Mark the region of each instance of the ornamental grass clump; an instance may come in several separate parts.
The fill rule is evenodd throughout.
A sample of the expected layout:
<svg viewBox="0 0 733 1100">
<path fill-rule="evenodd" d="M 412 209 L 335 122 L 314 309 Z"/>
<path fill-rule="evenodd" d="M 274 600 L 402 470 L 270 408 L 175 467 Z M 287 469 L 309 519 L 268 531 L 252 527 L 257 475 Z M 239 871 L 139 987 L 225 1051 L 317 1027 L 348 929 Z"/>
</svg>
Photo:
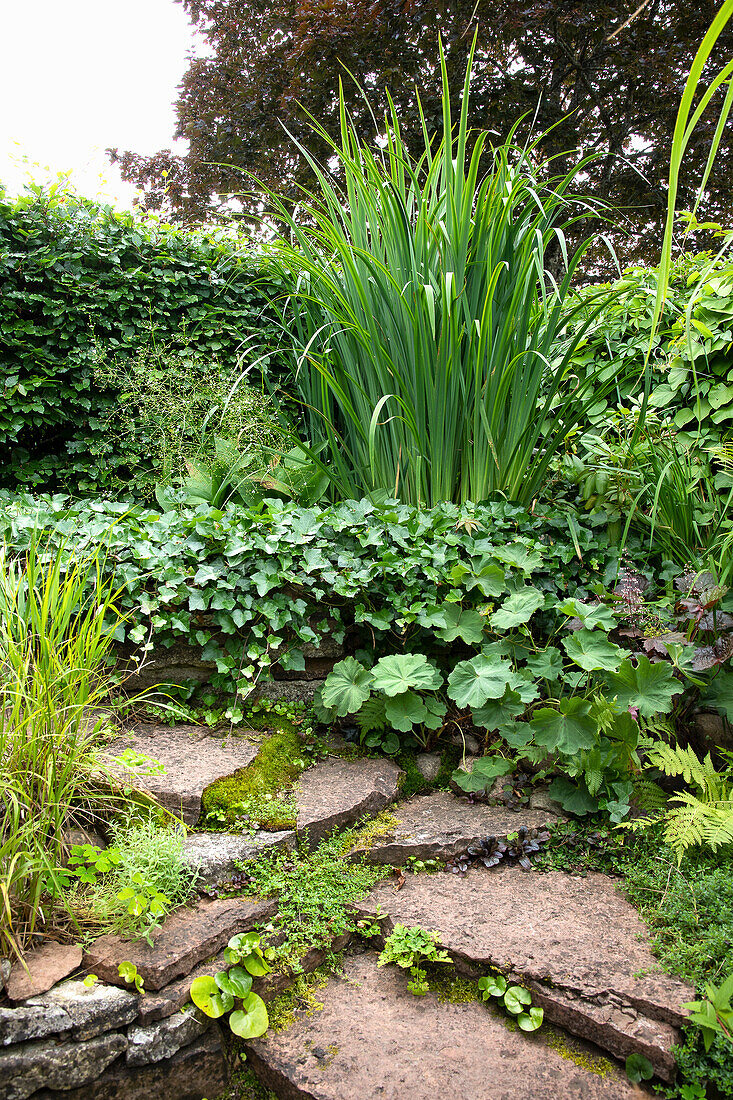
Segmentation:
<svg viewBox="0 0 733 1100">
<path fill-rule="evenodd" d="M 443 89 L 443 135 L 434 139 L 423 117 L 424 149 L 416 159 L 407 149 L 394 105 L 384 120 L 384 141 L 371 148 L 361 143 L 341 96 L 341 142 L 330 143 L 343 187 L 300 146 L 318 181 L 318 190 L 305 192 L 295 213 L 273 195 L 283 229 L 277 260 L 293 290 L 288 301 L 297 354 L 296 386 L 311 443 L 337 494 L 354 499 L 380 491 L 420 506 L 504 496 L 514 501 L 531 503 L 543 486 L 552 457 L 613 380 L 601 380 L 595 372 L 570 377 L 569 361 L 595 314 L 593 305 L 558 356 L 556 336 L 574 320 L 579 307 L 566 305 L 573 276 L 591 238 L 569 254 L 566 234 L 578 235 L 581 221 L 599 213 L 572 191 L 576 180 L 593 158 L 584 158 L 567 175 L 553 175 L 554 167 L 541 153 L 542 137 L 520 146 L 515 126 L 506 144 L 489 151 L 486 133 L 470 133 L 467 124 L 471 63 L 466 73 L 459 123 L 454 131 L 445 58 L 441 50 Z M 564 274 L 558 283 L 545 268 L 550 248 L 562 256 Z M 327 142 L 326 132 L 314 121 L 314 129 Z M 598 303 L 608 301 L 606 290 L 597 293 Z"/>
<path fill-rule="evenodd" d="M 96 760 L 96 750 L 109 723 L 109 713 L 98 710 L 109 689 L 105 663 L 111 648 L 114 632 L 122 623 L 113 586 L 104 576 L 99 553 L 77 560 L 62 548 L 47 552 L 35 536 L 22 556 L 15 556 L 0 546 L 0 954 L 21 954 L 25 945 L 64 908 L 64 877 L 62 869 L 67 853 L 67 830 L 75 824 L 93 822 L 100 809 L 118 801 Z"/>
</svg>

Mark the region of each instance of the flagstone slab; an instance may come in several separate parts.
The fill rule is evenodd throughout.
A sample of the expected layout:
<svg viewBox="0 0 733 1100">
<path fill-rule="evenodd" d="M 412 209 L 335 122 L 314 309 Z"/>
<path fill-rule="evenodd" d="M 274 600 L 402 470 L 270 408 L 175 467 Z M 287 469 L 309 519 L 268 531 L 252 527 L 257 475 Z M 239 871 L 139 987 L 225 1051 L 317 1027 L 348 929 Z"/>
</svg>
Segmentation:
<svg viewBox="0 0 733 1100">
<path fill-rule="evenodd" d="M 486 1100 L 628 1100 L 647 1095 L 631 1085 L 618 1067 L 603 1061 L 601 1074 L 577 1064 L 554 1049 L 542 1031 L 529 1036 L 517 1029 L 511 1030 L 494 1010 L 480 1002 L 442 1003 L 434 992 L 418 998 L 408 991 L 406 974 L 395 967 L 377 968 L 377 955 L 369 952 L 347 959 L 342 976 L 332 978 L 316 992 L 320 1008 L 295 1011 L 292 1025 L 246 1044 L 247 1058 L 260 1080 L 282 1100 L 362 1100 L 369 1097 L 391 1100 L 431 1100 L 445 1096 Z"/>
<path fill-rule="evenodd" d="M 145 940 L 130 940 L 114 934 L 105 935 L 95 940 L 84 956 L 84 965 L 105 981 L 122 987 L 125 983 L 118 973 L 119 964 L 126 961 L 135 964 L 147 990 L 159 990 L 176 979 L 189 974 L 197 964 L 219 952 L 233 935 L 249 930 L 273 916 L 277 908 L 275 900 L 264 900 L 237 897 L 229 899 L 201 900 L 194 908 L 183 908 L 172 913 L 152 935 L 152 947 Z"/>
<path fill-rule="evenodd" d="M 611 878 L 600 874 L 573 876 L 558 872 L 523 872 L 516 868 L 472 869 L 464 878 L 446 874 L 408 876 L 399 892 L 387 882 L 379 883 L 370 896 L 355 907 L 367 915 L 379 908 L 390 915 L 388 924 L 416 925 L 438 932 L 442 944 L 465 972 L 479 976 L 492 966 L 527 984 L 550 1020 L 622 1058 L 636 1051 L 648 1057 L 659 1076 L 669 1081 L 676 1072 L 671 1048 L 678 1038 L 677 1029 L 687 1016 L 681 1005 L 694 998 L 694 990 L 678 978 L 662 973 L 651 949 L 646 926 Z"/>
<path fill-rule="evenodd" d="M 138 1015 L 138 996 L 128 991 L 98 982 L 89 988 L 79 979 L 60 983 L 44 994 L 31 998 L 14 1008 L 0 1008 L 0 1044 L 7 1045 L 72 1032 L 75 1040 L 84 1040 L 125 1025 L 133 1021 Z"/>
<path fill-rule="evenodd" d="M 189 826 L 193 826 L 201 815 L 201 796 L 206 787 L 216 780 L 233 774 L 253 761 L 259 749 L 259 741 L 250 740 L 246 735 L 226 732 L 217 734 L 207 727 L 191 725 L 170 727 L 157 724 L 137 724 L 105 748 L 105 758 L 118 757 L 128 748 L 160 762 L 165 769 L 164 774 L 151 774 L 126 768 L 124 764 L 112 763 L 110 769 L 122 782 L 143 787 L 156 797 L 164 807 L 179 816 Z"/>
<path fill-rule="evenodd" d="M 53 942 L 47 942 L 27 953 L 24 958 L 25 966 L 17 961 L 13 963 L 6 986 L 6 994 L 11 1001 L 17 1002 L 46 992 L 55 984 L 68 976 L 82 964 L 82 948 L 77 945 L 66 945 Z"/>
<path fill-rule="evenodd" d="M 256 857 L 266 850 L 275 849 L 293 850 L 297 837 L 294 829 L 271 832 L 259 830 L 254 835 L 226 833 L 194 833 L 183 840 L 183 856 L 187 863 L 199 873 L 197 884 L 210 885 L 228 882 L 238 871 L 238 863 Z"/>
<path fill-rule="evenodd" d="M 525 808 L 515 811 L 502 807 L 470 802 L 446 791 L 438 791 L 425 795 L 417 795 L 396 806 L 392 812 L 398 823 L 373 839 L 366 846 L 355 849 L 352 856 L 362 856 L 370 862 L 400 866 L 410 858 L 448 860 L 488 836 L 504 837 L 523 826 L 529 829 L 542 828 L 557 818 L 550 812 L 542 809 L 533 810 Z"/>
<path fill-rule="evenodd" d="M 399 784 L 402 772 L 391 760 L 366 758 L 346 759 L 334 758 L 315 765 L 302 774 L 295 792 L 298 809 L 296 828 L 299 836 L 307 836 L 309 846 L 314 847 L 335 829 L 349 826 L 366 816 L 374 816 L 393 803 L 399 792 Z"/>
</svg>

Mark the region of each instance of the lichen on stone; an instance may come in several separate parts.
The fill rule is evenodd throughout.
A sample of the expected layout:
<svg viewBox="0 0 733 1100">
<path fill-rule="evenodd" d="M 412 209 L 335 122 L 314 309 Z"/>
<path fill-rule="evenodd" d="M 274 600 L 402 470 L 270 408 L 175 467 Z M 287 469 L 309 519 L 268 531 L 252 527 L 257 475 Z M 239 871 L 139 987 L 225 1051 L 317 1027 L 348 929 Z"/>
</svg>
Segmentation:
<svg viewBox="0 0 733 1100">
<path fill-rule="evenodd" d="M 602 1078 L 606 1078 L 614 1073 L 614 1067 L 610 1061 L 601 1056 L 591 1054 L 577 1046 L 570 1037 L 552 1028 L 543 1029 L 547 1043 L 557 1054 L 581 1068 Z"/>
</svg>

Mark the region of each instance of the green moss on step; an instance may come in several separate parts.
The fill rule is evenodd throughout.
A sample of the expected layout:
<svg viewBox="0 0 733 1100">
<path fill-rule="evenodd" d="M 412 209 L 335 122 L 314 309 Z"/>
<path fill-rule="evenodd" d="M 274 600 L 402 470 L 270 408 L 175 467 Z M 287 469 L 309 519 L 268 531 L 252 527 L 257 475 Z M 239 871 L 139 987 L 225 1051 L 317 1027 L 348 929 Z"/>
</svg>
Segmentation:
<svg viewBox="0 0 733 1100">
<path fill-rule="evenodd" d="M 552 1028 L 547 1028 L 542 1031 L 546 1038 L 547 1044 L 562 1057 L 572 1062 L 579 1067 L 602 1078 L 615 1074 L 615 1068 L 611 1062 L 602 1056 L 593 1055 L 582 1049 L 568 1036 Z"/>
<path fill-rule="evenodd" d="M 258 823 L 261 827 L 274 830 L 294 827 L 297 811 L 295 800 L 288 790 L 307 765 L 303 752 L 303 746 L 294 726 L 284 719 L 278 719 L 278 728 L 264 737 L 256 757 L 250 764 L 229 776 L 217 780 L 204 790 L 202 797 L 202 809 L 206 824 L 219 823 L 223 825 L 235 823 L 244 816 Z M 272 719 L 269 715 L 262 723 L 272 729 Z"/>
<path fill-rule="evenodd" d="M 296 1020 L 296 1011 L 310 1016 L 323 1009 L 324 1005 L 316 998 L 316 991 L 324 987 L 330 978 L 332 971 L 329 967 L 323 966 L 308 974 L 300 975 L 292 986 L 267 1004 L 270 1030 L 274 1032 L 281 1032 L 290 1027 Z"/>
<path fill-rule="evenodd" d="M 392 835 L 400 825 L 400 821 L 391 810 L 383 810 L 374 818 L 343 833 L 342 851 L 368 849 L 377 840 Z"/>
<path fill-rule="evenodd" d="M 428 973 L 428 983 L 429 989 L 437 994 L 438 1000 L 442 1003 L 460 1004 L 481 1000 L 476 982 L 460 977 L 453 972 L 448 971 L 447 973 Z"/>
</svg>

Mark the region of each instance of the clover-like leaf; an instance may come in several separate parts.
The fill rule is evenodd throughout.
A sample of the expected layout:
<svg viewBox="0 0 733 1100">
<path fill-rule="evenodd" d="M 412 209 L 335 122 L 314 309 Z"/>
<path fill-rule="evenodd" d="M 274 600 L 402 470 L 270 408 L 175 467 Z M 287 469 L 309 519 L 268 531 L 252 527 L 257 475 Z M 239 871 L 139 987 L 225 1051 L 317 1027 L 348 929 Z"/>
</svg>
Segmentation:
<svg viewBox="0 0 733 1100">
<path fill-rule="evenodd" d="M 629 657 L 623 661 L 617 673 L 607 674 L 607 681 L 611 694 L 615 696 L 620 708 L 636 707 L 642 717 L 651 717 L 658 713 L 667 713 L 670 709 L 673 696 L 682 691 L 682 685 L 678 682 L 670 665 L 666 662 L 652 663 L 647 656 L 638 655 L 636 668 Z"/>
<path fill-rule="evenodd" d="M 508 1012 L 513 1015 L 517 1015 L 524 1011 L 525 1007 L 531 1004 L 531 995 L 530 991 L 523 987 L 517 985 L 513 985 L 508 987 L 503 997 L 503 1003 Z"/>
<path fill-rule="evenodd" d="M 561 699 L 558 710 L 547 707 L 537 710 L 529 724 L 534 736 L 535 742 L 552 752 L 557 751 L 570 755 L 593 747 L 598 737 L 597 725 L 590 716 L 591 704 L 579 698 Z"/>
<path fill-rule="evenodd" d="M 380 690 L 391 697 L 403 694 L 411 689 L 426 690 L 434 690 L 441 687 L 444 679 L 435 666 L 422 654 L 398 654 L 380 658 L 372 669 L 373 681 L 373 688 Z"/>
<path fill-rule="evenodd" d="M 352 657 L 348 657 L 336 664 L 324 683 L 322 690 L 322 702 L 326 707 L 334 708 L 337 716 L 342 717 L 358 712 L 361 706 L 370 695 L 373 678 L 372 673 Z"/>
<path fill-rule="evenodd" d="M 511 594 L 490 617 L 490 623 L 497 630 L 508 630 L 528 622 L 531 617 L 544 603 L 544 596 L 537 588 L 526 586 L 518 591 Z"/>
<path fill-rule="evenodd" d="M 250 1039 L 259 1037 L 268 1030 L 269 1022 L 266 1005 L 258 995 L 253 993 L 248 993 L 243 999 L 242 1009 L 232 1012 L 229 1021 L 231 1031 L 242 1039 Z"/>
<path fill-rule="evenodd" d="M 460 662 L 455 666 L 448 679 L 448 695 L 460 707 L 481 707 L 490 699 L 501 699 L 512 676 L 512 669 L 509 663 L 496 656 L 481 655 L 469 660 Z"/>
<path fill-rule="evenodd" d="M 586 671 L 601 671 L 616 672 L 619 668 L 624 657 L 624 652 L 620 647 L 609 641 L 601 631 L 593 631 L 584 628 L 563 639 L 562 643 L 567 655 L 573 662 Z"/>
<path fill-rule="evenodd" d="M 205 975 L 195 978 L 191 985 L 190 992 L 191 999 L 196 1006 L 208 1016 L 215 1019 L 219 1018 L 231 1010 L 234 1004 L 234 998 L 231 993 L 220 988 L 214 977 Z"/>
<path fill-rule="evenodd" d="M 528 1012 L 522 1012 L 516 1016 L 516 1021 L 520 1029 L 526 1032 L 532 1032 L 538 1030 L 542 1024 L 544 1019 L 544 1014 L 543 1009 L 537 1006 L 532 1006 Z"/>
<path fill-rule="evenodd" d="M 507 989 L 507 982 L 503 975 L 489 975 L 480 979 L 477 984 L 484 1000 L 488 1000 L 489 997 L 499 997 L 503 996 Z"/>
</svg>

